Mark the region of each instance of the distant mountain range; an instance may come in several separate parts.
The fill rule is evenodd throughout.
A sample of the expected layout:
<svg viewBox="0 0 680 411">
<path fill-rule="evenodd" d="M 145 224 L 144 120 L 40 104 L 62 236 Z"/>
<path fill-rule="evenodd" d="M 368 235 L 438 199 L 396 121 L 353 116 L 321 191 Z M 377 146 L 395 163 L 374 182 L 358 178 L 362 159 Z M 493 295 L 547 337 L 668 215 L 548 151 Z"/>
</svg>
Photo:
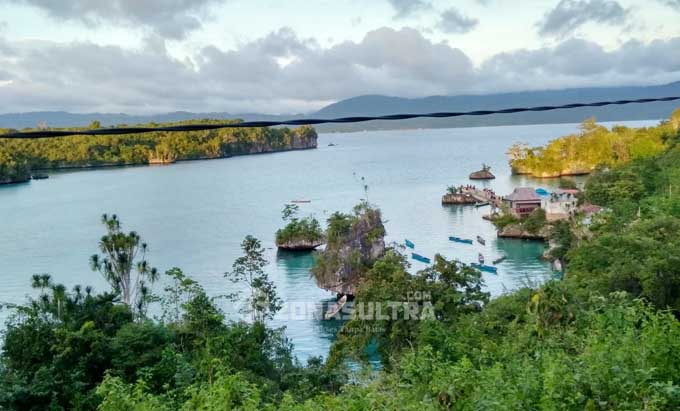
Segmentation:
<svg viewBox="0 0 680 411">
<path fill-rule="evenodd" d="M 422 98 L 406 98 L 377 95 L 367 95 L 350 98 L 327 106 L 314 113 L 293 115 L 270 115 L 250 113 L 242 114 L 213 112 L 209 113 L 176 112 L 144 116 L 119 113 L 97 113 L 37 112 L 0 114 L 0 128 L 11 128 L 18 129 L 37 126 L 40 122 L 52 127 L 86 126 L 96 119 L 104 126 L 156 122 L 164 122 L 203 118 L 240 118 L 246 120 L 272 120 L 308 118 L 334 118 L 338 117 L 452 111 L 490 110 L 514 107 L 525 107 L 611 100 L 680 96 L 680 81 L 663 85 L 651 86 L 586 88 L 477 95 L 443 96 L 434 96 Z M 680 101 L 589 108 L 582 108 L 554 111 L 440 119 L 415 119 L 403 121 L 374 121 L 365 123 L 322 125 L 316 127 L 321 131 L 358 131 L 362 130 L 430 128 L 559 123 L 579 122 L 594 116 L 600 121 L 642 120 L 667 118 L 674 109 L 680 107 Z"/>
</svg>

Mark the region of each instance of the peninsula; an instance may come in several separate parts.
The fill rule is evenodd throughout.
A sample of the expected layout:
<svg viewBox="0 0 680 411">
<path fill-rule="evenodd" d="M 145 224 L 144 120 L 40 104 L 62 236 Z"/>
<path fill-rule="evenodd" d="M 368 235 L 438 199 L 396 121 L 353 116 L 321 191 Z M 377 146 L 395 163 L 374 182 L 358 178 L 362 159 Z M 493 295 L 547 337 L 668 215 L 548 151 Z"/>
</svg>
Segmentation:
<svg viewBox="0 0 680 411">
<path fill-rule="evenodd" d="M 315 128 L 303 126 L 294 129 L 286 128 L 241 128 L 178 132 L 156 132 L 145 134 L 131 134 L 115 136 L 72 136 L 60 138 L 21 140 L 2 139 L 1 135 L 17 130 L 0 128 L 0 183 L 12 183 L 28 181 L 32 170 L 48 170 L 78 168 L 92 168 L 127 165 L 168 164 L 178 161 L 224 158 L 232 156 L 317 148 L 317 134 Z M 148 127 L 173 126 L 191 124 L 221 124 L 227 122 L 239 123 L 238 120 L 196 120 L 160 124 L 154 123 L 140 125 Z M 96 121 L 81 130 L 100 128 L 100 123 Z M 66 128 L 71 131 L 78 128 Z"/>
<path fill-rule="evenodd" d="M 584 121 L 581 125 L 579 133 L 561 137 L 550 142 L 545 147 L 530 147 L 522 143 L 515 144 L 508 151 L 510 165 L 514 174 L 522 174 L 540 178 L 553 178 L 565 176 L 589 174 L 598 167 L 614 167 L 636 159 L 647 158 L 657 155 L 665 149 L 666 143 L 676 132 L 680 123 L 680 109 L 673 111 L 669 121 L 661 122 L 657 127 L 639 128 L 632 128 L 621 126 L 614 126 L 611 130 L 596 123 L 594 118 Z"/>
</svg>

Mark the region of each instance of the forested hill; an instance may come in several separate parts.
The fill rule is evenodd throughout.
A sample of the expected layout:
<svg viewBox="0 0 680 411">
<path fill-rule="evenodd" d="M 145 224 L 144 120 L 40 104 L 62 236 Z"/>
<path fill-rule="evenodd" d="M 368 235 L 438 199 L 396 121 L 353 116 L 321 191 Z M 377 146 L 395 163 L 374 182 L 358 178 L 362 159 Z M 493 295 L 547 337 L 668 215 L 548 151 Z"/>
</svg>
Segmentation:
<svg viewBox="0 0 680 411">
<path fill-rule="evenodd" d="M 558 105 L 567 103 L 674 96 L 680 95 L 680 82 L 654 86 L 626 87 L 586 88 L 477 95 L 435 96 L 414 99 L 379 95 L 358 96 L 337 102 L 312 113 L 287 115 L 273 115 L 253 113 L 230 113 L 218 112 L 206 113 L 182 111 L 145 116 L 119 113 L 89 113 L 79 114 L 60 111 L 0 114 L 0 128 L 15 128 L 34 127 L 41 123 L 51 127 L 84 126 L 96 120 L 105 126 L 154 122 L 166 122 L 210 118 L 240 118 L 246 120 L 272 120 L 297 119 L 305 117 L 328 118 L 363 115 L 381 115 L 399 113 L 422 113 L 442 111 L 463 111 L 546 105 Z M 649 104 L 575 109 L 536 113 L 523 113 L 477 117 L 466 117 L 447 119 L 417 119 L 394 122 L 372 122 L 353 124 L 320 125 L 316 128 L 321 131 L 352 131 L 374 129 L 400 129 L 532 124 L 561 123 L 577 123 L 594 116 L 600 121 L 642 120 L 667 118 L 676 105 L 673 101 Z"/>
<path fill-rule="evenodd" d="M 61 138 L 21 140 L 13 139 L 0 139 L 0 183 L 25 181 L 31 170 L 40 169 L 70 168 L 157 163 L 165 163 L 181 160 L 220 158 L 236 155 L 264 153 L 300 149 L 317 148 L 317 134 L 313 127 L 304 126 L 295 129 L 283 128 L 240 128 L 183 132 L 154 132 L 146 134 L 133 134 L 113 136 L 72 136 Z M 144 126 L 174 125 L 223 122 L 227 120 L 202 120 L 160 124 L 145 124 Z M 100 128 L 99 122 L 93 122 L 88 128 Z M 0 128 L 0 135 L 9 130 Z"/>
</svg>

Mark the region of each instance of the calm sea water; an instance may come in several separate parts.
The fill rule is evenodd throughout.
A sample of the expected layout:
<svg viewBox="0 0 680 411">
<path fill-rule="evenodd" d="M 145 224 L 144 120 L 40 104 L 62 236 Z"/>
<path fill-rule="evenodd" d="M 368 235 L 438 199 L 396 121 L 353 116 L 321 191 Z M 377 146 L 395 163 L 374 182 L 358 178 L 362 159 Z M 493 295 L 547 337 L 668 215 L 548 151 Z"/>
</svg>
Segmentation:
<svg viewBox="0 0 680 411">
<path fill-rule="evenodd" d="M 164 167 L 133 167 L 54 173 L 48 179 L 15 186 L 0 186 L 0 302 L 20 303 L 31 293 L 30 276 L 36 273 L 50 273 L 56 281 L 72 286 L 76 284 L 93 285 L 100 291 L 107 288 L 102 279 L 88 268 L 88 257 L 97 251 L 97 243 L 104 231 L 99 220 L 102 213 L 118 213 L 126 229 L 138 231 L 150 246 L 149 262 L 163 271 L 176 266 L 200 282 L 211 295 L 222 295 L 233 291 L 235 286 L 222 276 L 240 254 L 239 243 L 249 233 L 262 240 L 270 263 L 268 270 L 285 302 L 301 305 L 332 300 L 333 295 L 317 288 L 308 275 L 314 259 L 310 254 L 278 254 L 273 244 L 274 231 L 283 225 L 279 214 L 284 204 L 292 200 L 312 200 L 301 206 L 302 212 L 314 214 L 322 221 L 335 210 L 348 211 L 365 195 L 361 177 L 368 183 L 368 199 L 382 209 L 389 241 L 413 240 L 418 253 L 431 257 L 437 253 L 466 262 L 474 262 L 481 251 L 489 261 L 505 254 L 509 258 L 499 265 L 499 275 L 483 274 L 488 290 L 496 295 L 529 282 L 543 281 L 551 275 L 548 265 L 536 259 L 544 249 L 540 243 L 496 238 L 493 226 L 481 218 L 488 208 L 444 207 L 439 202 L 448 185 L 468 184 L 467 174 L 480 168 L 483 162 L 491 165 L 497 179 L 480 184 L 507 195 L 514 187 L 524 185 L 551 187 L 558 183 L 554 180 L 532 180 L 511 176 L 504 151 L 517 140 L 536 145 L 576 130 L 578 125 L 540 125 L 528 126 L 398 131 L 382 131 L 320 135 L 318 149 L 208 161 L 186 162 Z M 285 325 L 299 358 L 326 354 L 334 336 L 335 326 L 316 319 L 277 319 L 276 325 Z M 486 246 L 453 244 L 446 239 L 450 234 L 470 238 L 480 235 L 487 240 Z M 630 122 L 630 126 L 651 125 L 657 122 Z M 421 263 L 413 262 L 413 271 L 426 267 Z M 223 306 L 233 316 L 237 307 Z M 8 315 L 0 310 L 0 321 Z"/>
</svg>

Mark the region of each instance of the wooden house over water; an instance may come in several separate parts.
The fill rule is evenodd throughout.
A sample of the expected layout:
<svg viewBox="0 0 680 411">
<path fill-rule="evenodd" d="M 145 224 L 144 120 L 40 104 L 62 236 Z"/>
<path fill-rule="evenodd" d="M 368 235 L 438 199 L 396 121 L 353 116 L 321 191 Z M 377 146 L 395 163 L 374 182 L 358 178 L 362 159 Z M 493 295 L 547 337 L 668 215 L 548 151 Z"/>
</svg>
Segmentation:
<svg viewBox="0 0 680 411">
<path fill-rule="evenodd" d="M 515 188 L 513 192 L 509 195 L 504 197 L 503 201 L 507 204 L 509 209 L 512 214 L 518 217 L 522 217 L 531 214 L 536 209 L 541 207 L 542 202 L 542 198 L 536 193 L 534 189 L 526 187 L 521 187 L 519 188 Z"/>
</svg>

